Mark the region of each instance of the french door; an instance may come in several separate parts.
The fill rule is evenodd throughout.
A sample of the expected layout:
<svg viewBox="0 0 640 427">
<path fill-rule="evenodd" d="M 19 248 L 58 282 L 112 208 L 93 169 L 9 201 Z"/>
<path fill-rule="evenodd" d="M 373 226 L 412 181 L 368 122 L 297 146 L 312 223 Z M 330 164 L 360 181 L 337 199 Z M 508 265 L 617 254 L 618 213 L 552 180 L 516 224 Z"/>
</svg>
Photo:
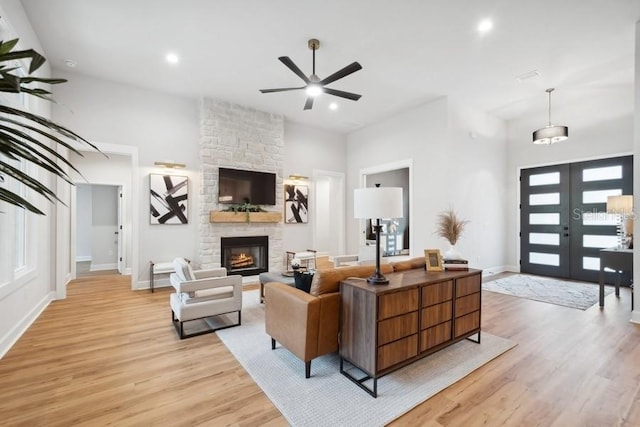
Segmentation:
<svg viewBox="0 0 640 427">
<path fill-rule="evenodd" d="M 599 268 L 599 249 L 617 246 L 616 224 L 618 218 L 606 212 L 606 202 L 608 196 L 633 194 L 633 156 L 620 157 L 527 169 L 521 170 L 521 230 L 520 234 L 521 248 L 521 272 L 569 279 L 598 282 Z"/>
</svg>

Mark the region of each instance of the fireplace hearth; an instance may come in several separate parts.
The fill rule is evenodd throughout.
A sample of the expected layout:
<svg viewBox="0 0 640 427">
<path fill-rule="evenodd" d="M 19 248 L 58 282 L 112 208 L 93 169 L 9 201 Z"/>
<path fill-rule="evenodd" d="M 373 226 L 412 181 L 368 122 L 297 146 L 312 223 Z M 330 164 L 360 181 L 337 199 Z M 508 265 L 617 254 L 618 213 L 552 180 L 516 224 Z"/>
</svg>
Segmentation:
<svg viewBox="0 0 640 427">
<path fill-rule="evenodd" d="M 268 236 L 248 236 L 244 237 L 221 237 L 221 266 L 225 267 L 229 275 L 235 274 L 245 276 L 252 276 L 268 271 Z"/>
</svg>

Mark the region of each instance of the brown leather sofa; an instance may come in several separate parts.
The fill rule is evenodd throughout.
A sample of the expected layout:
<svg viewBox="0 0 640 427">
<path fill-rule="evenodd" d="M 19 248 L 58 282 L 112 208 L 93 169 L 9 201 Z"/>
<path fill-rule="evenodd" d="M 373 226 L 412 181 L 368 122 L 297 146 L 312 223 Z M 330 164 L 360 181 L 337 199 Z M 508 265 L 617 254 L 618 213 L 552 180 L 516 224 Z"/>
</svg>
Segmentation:
<svg viewBox="0 0 640 427">
<path fill-rule="evenodd" d="M 361 265 L 357 266 L 348 266 L 316 270 L 309 293 L 279 282 L 272 282 L 265 284 L 265 328 L 272 341 L 272 349 L 276 348 L 276 341 L 299 358 L 305 363 L 305 378 L 310 377 L 312 359 L 338 350 L 339 315 L 340 311 L 340 282 L 349 277 L 368 277 L 375 271 L 375 265 Z M 425 259 L 421 257 L 395 263 L 381 264 L 380 268 L 383 274 L 415 268 L 424 268 Z"/>
</svg>

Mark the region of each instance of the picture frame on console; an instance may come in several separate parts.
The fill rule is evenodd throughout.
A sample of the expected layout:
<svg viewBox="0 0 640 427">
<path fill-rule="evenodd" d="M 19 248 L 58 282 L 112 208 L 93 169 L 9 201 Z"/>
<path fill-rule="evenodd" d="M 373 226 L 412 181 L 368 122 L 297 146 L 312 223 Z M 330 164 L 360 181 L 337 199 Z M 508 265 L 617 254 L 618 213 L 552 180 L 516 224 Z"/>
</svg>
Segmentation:
<svg viewBox="0 0 640 427">
<path fill-rule="evenodd" d="M 287 224 L 304 224 L 308 223 L 309 196 L 307 185 L 302 185 L 284 184 L 284 197 L 285 201 L 284 206 L 284 222 Z"/>
<path fill-rule="evenodd" d="M 426 271 L 442 272 L 444 269 L 442 257 L 441 253 L 439 249 L 425 249 L 424 253 L 426 264 Z"/>
<path fill-rule="evenodd" d="M 150 225 L 167 224 L 188 224 L 188 177 L 175 175 L 163 174 L 149 174 L 150 196 Z"/>
</svg>

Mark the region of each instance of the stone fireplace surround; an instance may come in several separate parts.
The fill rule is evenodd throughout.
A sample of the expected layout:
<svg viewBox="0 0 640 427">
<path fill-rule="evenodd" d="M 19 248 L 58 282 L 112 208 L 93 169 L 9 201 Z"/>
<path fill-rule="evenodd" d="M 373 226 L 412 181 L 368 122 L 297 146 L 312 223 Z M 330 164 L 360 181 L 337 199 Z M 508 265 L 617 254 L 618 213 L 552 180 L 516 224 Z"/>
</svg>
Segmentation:
<svg viewBox="0 0 640 427">
<path fill-rule="evenodd" d="M 221 253 L 221 237 L 269 236 L 269 260 L 268 267 L 270 271 L 281 270 L 283 261 L 283 223 L 210 223 L 209 212 L 226 208 L 217 203 L 218 187 L 218 167 L 227 167 L 276 173 L 276 206 L 263 206 L 268 211 L 282 212 L 284 207 L 283 185 L 284 139 L 284 117 L 223 101 L 204 98 L 200 104 L 200 156 L 202 161 L 201 168 L 201 205 L 199 215 L 198 252 L 202 269 L 220 267 Z"/>
</svg>

